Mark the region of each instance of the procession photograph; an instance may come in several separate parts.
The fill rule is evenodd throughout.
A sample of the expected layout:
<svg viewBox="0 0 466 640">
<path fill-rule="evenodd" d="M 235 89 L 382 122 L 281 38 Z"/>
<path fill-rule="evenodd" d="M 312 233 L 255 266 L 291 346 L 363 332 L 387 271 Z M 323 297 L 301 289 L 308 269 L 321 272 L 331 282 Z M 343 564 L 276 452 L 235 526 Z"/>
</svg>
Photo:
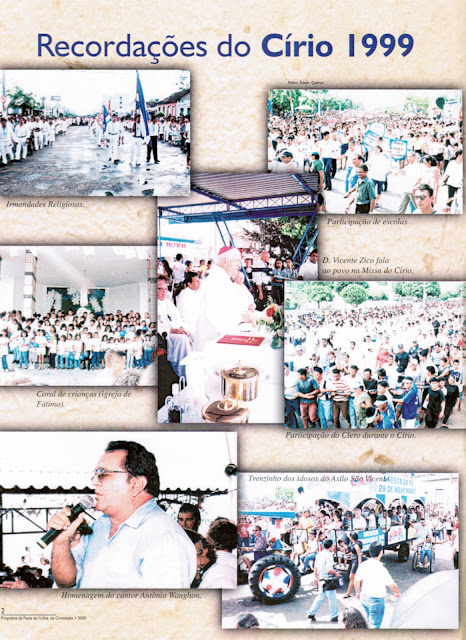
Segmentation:
<svg viewBox="0 0 466 640">
<path fill-rule="evenodd" d="M 155 247 L 130 246 L 0 246 L 0 386 L 52 385 L 57 386 L 153 386 L 156 382 L 156 367 L 155 360 L 157 344 L 155 317 Z"/>
<path fill-rule="evenodd" d="M 289 280 L 317 280 L 317 201 L 312 192 L 312 178 L 296 176 L 275 176 L 267 174 L 194 174 L 192 178 L 192 196 L 187 199 L 159 199 L 158 204 L 157 326 L 159 343 L 158 362 L 158 422 L 174 422 L 283 423 L 282 373 L 284 332 L 283 323 L 284 284 Z"/>
<path fill-rule="evenodd" d="M 268 97 L 268 172 L 315 175 L 318 179 L 319 212 L 338 214 L 463 214 L 463 164 L 462 91 L 439 89 L 357 89 L 272 89 Z"/>
<path fill-rule="evenodd" d="M 459 624 L 459 479 L 458 473 L 332 473 L 239 473 L 238 478 L 238 589 L 222 591 L 222 628 L 227 629 L 420 629 L 457 629 Z"/>
<path fill-rule="evenodd" d="M 61 589 L 202 589 L 235 588 L 237 584 L 237 439 L 235 433 L 147 433 L 125 431 L 121 432 L 57 432 L 1 433 L 0 441 L 0 589 L 56 588 Z"/>
<path fill-rule="evenodd" d="M 285 428 L 352 429 L 372 429 L 465 428 L 463 395 L 464 379 L 463 351 L 464 347 L 464 282 L 365 282 L 324 281 L 315 283 L 298 282 L 288 283 L 285 290 L 285 345 L 284 368 Z"/>
<path fill-rule="evenodd" d="M 133 71 L 111 70 L 35 70 L 5 70 L 0 72 L 2 83 L 0 153 L 0 196 L 137 196 L 188 196 L 190 191 L 190 72 L 178 70 L 149 70 Z"/>
</svg>

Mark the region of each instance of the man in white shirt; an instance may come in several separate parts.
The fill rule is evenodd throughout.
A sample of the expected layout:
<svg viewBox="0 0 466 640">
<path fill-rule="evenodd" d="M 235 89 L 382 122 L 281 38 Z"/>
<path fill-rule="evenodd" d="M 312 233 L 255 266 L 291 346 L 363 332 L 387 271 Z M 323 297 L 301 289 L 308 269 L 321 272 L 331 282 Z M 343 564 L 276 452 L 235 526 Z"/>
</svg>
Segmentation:
<svg viewBox="0 0 466 640">
<path fill-rule="evenodd" d="M 76 546 L 75 541 L 76 531 L 85 518 L 83 512 L 71 523 L 69 517 L 71 513 L 69 507 L 55 514 L 47 526 L 62 532 L 53 542 L 52 561 L 52 573 L 57 586 L 64 588 L 110 589 L 161 588 L 189 588 L 197 569 L 196 550 L 183 529 L 156 504 L 160 486 L 159 474 L 154 455 L 138 443 L 130 441 L 113 441 L 108 444 L 104 453 L 99 459 L 92 480 L 95 487 L 96 507 L 103 515 L 92 523 L 93 535 L 82 536 Z"/>
<path fill-rule="evenodd" d="M 304 280 L 306 281 L 317 280 L 318 276 L 318 254 L 317 250 L 312 250 L 309 256 L 309 260 L 303 263 L 300 268 L 298 272 L 298 280 Z"/>
<path fill-rule="evenodd" d="M 185 367 L 179 364 L 192 350 L 191 338 L 188 331 L 185 327 L 180 313 L 176 306 L 168 298 L 168 286 L 166 278 L 161 275 L 157 281 L 157 331 L 159 335 L 166 335 L 167 343 L 167 359 L 171 364 L 176 374 L 179 376 L 185 375 Z"/>
<path fill-rule="evenodd" d="M 193 331 L 196 327 L 200 309 L 199 302 L 200 300 L 199 291 L 201 283 L 199 276 L 193 272 L 188 272 L 185 277 L 186 288 L 183 289 L 178 295 L 176 299 L 176 305 L 180 313 L 184 323 L 184 325 L 188 330 Z"/>
<path fill-rule="evenodd" d="M 354 511 L 353 517 L 353 521 L 352 530 L 355 531 L 362 531 L 366 530 L 367 526 L 367 522 L 365 518 L 362 516 L 361 509 L 357 508 Z"/>
<path fill-rule="evenodd" d="M 141 118 L 139 114 L 135 120 L 132 126 L 132 140 L 131 147 L 130 164 L 133 166 L 140 166 L 140 154 L 144 136 L 143 131 L 143 126 L 141 123 Z"/>
<path fill-rule="evenodd" d="M 186 271 L 186 267 L 183 263 L 183 258 L 182 254 L 177 254 L 174 263 L 172 267 L 173 273 L 173 283 L 175 286 L 183 282 L 185 275 Z"/>
<path fill-rule="evenodd" d="M 267 297 L 271 289 L 271 277 L 266 270 L 269 267 L 270 255 L 267 251 L 262 251 L 259 260 L 255 260 L 252 268 L 261 269 L 263 270 L 253 272 L 252 278 L 257 290 L 257 294 L 258 300 L 257 305 L 257 309 L 261 311 L 265 308 L 267 301 Z"/>
<path fill-rule="evenodd" d="M 361 603 L 366 614 L 369 628 L 380 628 L 383 620 L 385 608 L 385 595 L 387 586 L 399 599 L 400 595 L 399 588 L 381 561 L 383 550 L 382 546 L 375 542 L 370 545 L 369 550 L 370 559 L 360 564 L 355 575 L 355 588 L 357 597 L 361 599 Z"/>
<path fill-rule="evenodd" d="M 27 155 L 27 140 L 29 136 L 29 128 L 26 124 L 23 118 L 19 118 L 19 123 L 15 129 L 15 135 L 18 141 L 16 149 L 16 155 L 15 160 L 18 161 L 22 158 L 22 159 L 26 159 Z"/>
<path fill-rule="evenodd" d="M 312 605 L 307 616 L 312 622 L 316 621 L 315 615 L 322 604 L 326 596 L 329 600 L 330 616 L 330 621 L 335 623 L 338 619 L 338 613 L 336 593 L 335 589 L 324 591 L 324 583 L 330 578 L 336 578 L 340 575 L 338 571 L 334 569 L 334 561 L 332 549 L 333 541 L 327 538 L 323 544 L 324 550 L 318 553 L 315 559 L 314 570 L 314 585 L 318 587 L 319 592 Z"/>
<path fill-rule="evenodd" d="M 119 152 L 118 141 L 120 133 L 120 125 L 117 121 L 117 116 L 113 113 L 111 122 L 108 123 L 105 133 L 106 136 L 109 141 L 109 150 L 110 156 L 109 160 L 114 162 L 116 164 L 119 162 L 118 155 Z"/>
<path fill-rule="evenodd" d="M 351 389 L 351 395 L 349 398 L 349 402 L 348 409 L 352 428 L 357 428 L 357 423 L 356 412 L 354 404 L 355 389 L 359 387 L 364 386 L 363 379 L 358 373 L 358 369 L 357 365 L 352 364 L 350 367 L 350 373 L 343 378 Z"/>
<path fill-rule="evenodd" d="M 415 209 L 414 192 L 416 188 L 420 183 L 425 173 L 425 167 L 420 163 L 416 161 L 416 154 L 411 152 L 408 156 L 408 164 L 402 169 L 394 174 L 395 176 L 401 173 L 405 176 L 403 188 L 403 195 L 399 206 L 398 213 L 403 215 L 406 211 L 408 205 L 412 204 Z"/>
</svg>

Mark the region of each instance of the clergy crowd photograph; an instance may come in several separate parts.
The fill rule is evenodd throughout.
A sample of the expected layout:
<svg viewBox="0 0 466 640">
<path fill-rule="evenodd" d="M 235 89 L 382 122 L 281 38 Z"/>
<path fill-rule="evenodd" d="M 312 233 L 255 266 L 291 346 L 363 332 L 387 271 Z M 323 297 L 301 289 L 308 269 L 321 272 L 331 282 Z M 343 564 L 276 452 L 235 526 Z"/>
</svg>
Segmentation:
<svg viewBox="0 0 466 640">
<path fill-rule="evenodd" d="M 0 246 L 0 354 L 1 358 L 0 385 L 109 386 L 150 386 L 155 384 L 156 374 L 155 358 L 157 345 L 155 314 L 155 281 L 156 267 L 154 247 L 119 246 Z"/>
<path fill-rule="evenodd" d="M 192 177 L 192 196 L 187 199 L 158 199 L 157 323 L 159 346 L 158 367 L 159 423 L 176 422 L 283 423 L 282 372 L 284 332 L 283 321 L 284 286 L 287 281 L 317 280 L 317 201 L 312 178 L 297 176 L 276 176 L 264 174 L 199 174 Z"/>
<path fill-rule="evenodd" d="M 5 70 L 0 72 L 2 86 L 0 152 L 0 196 L 188 196 L 190 191 L 190 72 L 178 70 L 36 70 Z"/>
<path fill-rule="evenodd" d="M 285 353 L 284 368 L 285 428 L 372 429 L 464 428 L 464 361 L 463 357 L 464 283 L 448 281 L 414 282 L 367 282 L 324 281 L 316 283 L 297 282 L 287 284 L 285 308 Z"/>
</svg>

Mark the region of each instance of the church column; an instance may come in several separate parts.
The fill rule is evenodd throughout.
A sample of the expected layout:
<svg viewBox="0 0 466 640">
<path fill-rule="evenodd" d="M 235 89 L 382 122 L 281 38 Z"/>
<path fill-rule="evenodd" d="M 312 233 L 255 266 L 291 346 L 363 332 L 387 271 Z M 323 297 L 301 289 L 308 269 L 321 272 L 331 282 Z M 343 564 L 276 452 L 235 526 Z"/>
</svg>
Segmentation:
<svg viewBox="0 0 466 640">
<path fill-rule="evenodd" d="M 157 264 L 155 258 L 150 258 L 147 263 L 147 269 L 148 291 L 148 310 L 150 314 L 151 319 L 155 319 L 155 312 L 156 290 L 156 278 L 157 274 L 156 267 Z"/>
<path fill-rule="evenodd" d="M 24 292 L 23 315 L 27 318 L 32 317 L 35 312 L 36 306 L 36 279 L 37 259 L 31 251 L 26 250 L 25 256 L 24 277 Z"/>
</svg>

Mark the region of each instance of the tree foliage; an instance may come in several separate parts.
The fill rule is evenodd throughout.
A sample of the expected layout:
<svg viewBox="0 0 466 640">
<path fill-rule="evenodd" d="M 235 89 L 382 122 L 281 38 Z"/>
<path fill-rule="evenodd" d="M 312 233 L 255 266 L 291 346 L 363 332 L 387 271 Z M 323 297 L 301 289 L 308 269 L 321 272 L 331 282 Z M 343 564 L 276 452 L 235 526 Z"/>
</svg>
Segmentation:
<svg viewBox="0 0 466 640">
<path fill-rule="evenodd" d="M 10 98 L 9 103 L 9 107 L 21 109 L 22 111 L 29 110 L 39 109 L 41 104 L 37 101 L 32 92 L 28 94 L 18 87 L 16 87 L 15 91 L 8 91 L 7 94 Z"/>
<path fill-rule="evenodd" d="M 420 112 L 426 115 L 428 114 L 429 102 L 429 98 L 427 97 L 408 96 L 405 101 L 404 110 L 408 110 L 412 109 L 410 105 L 415 105 L 418 112 Z"/>
<path fill-rule="evenodd" d="M 252 221 L 252 226 L 250 225 L 244 229 L 244 234 L 251 242 L 256 243 L 263 249 L 269 248 L 278 257 L 285 258 L 293 255 L 301 239 L 310 220 L 309 216 L 302 217 L 292 217 L 272 218 Z M 317 221 L 315 221 L 314 226 L 310 230 L 311 235 L 316 231 Z"/>
<path fill-rule="evenodd" d="M 361 304 L 367 300 L 367 294 L 365 288 L 358 284 L 349 284 L 344 288 L 340 291 L 340 295 L 347 303 L 352 305 L 357 306 Z"/>
</svg>

